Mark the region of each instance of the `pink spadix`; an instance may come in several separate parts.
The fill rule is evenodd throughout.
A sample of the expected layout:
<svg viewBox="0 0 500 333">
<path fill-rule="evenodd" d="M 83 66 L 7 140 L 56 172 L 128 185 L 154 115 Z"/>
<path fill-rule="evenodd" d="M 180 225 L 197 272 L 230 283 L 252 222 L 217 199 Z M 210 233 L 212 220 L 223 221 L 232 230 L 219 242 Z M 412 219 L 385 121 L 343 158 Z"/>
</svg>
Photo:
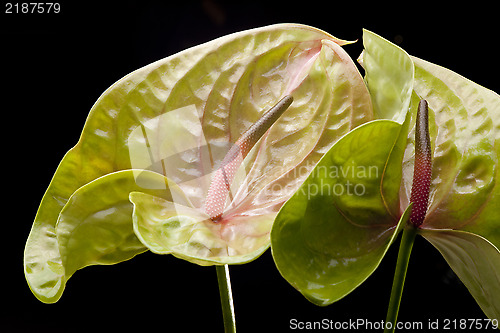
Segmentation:
<svg viewBox="0 0 500 333">
<path fill-rule="evenodd" d="M 205 204 L 205 211 L 210 217 L 212 221 L 218 222 L 221 218 L 225 208 L 226 199 L 230 193 L 231 184 L 239 167 L 243 162 L 243 160 L 256 143 L 277 120 L 282 114 L 291 104 L 293 100 L 292 96 L 287 95 L 268 111 L 256 122 L 249 127 L 235 143 L 230 149 L 223 159 L 219 168 L 214 172 L 208 192 Z"/>
<path fill-rule="evenodd" d="M 418 107 L 416 123 L 415 138 L 415 148 L 414 171 L 410 202 L 413 203 L 412 209 L 410 217 L 410 222 L 416 227 L 420 227 L 424 220 L 427 212 L 429 195 L 432 169 L 432 156 L 430 139 L 429 135 L 428 118 L 428 105 L 426 100 L 421 100 Z"/>
</svg>

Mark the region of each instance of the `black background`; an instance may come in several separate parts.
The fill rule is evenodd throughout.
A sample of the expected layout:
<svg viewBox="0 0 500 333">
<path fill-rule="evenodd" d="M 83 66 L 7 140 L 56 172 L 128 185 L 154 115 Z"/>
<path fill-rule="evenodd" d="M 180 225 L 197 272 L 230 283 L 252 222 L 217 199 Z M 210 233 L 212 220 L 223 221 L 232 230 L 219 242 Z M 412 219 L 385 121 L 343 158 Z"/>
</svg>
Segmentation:
<svg viewBox="0 0 500 333">
<path fill-rule="evenodd" d="M 451 69 L 488 88 L 498 92 L 498 24 L 495 3 L 468 2 L 430 3 L 364 4 L 359 2 L 315 1 L 276 2 L 207 0 L 203 1 L 126 1 L 114 2 L 64 1 L 60 14 L 6 14 L 3 2 L 0 19 L 1 57 L 3 87 L 1 91 L 3 196 L 1 293 L 0 332 L 116 332 L 121 331 L 198 332 L 222 332 L 222 320 L 214 267 L 200 267 L 172 257 L 146 253 L 119 265 L 90 267 L 77 272 L 70 280 L 60 301 L 53 305 L 42 304 L 32 295 L 23 276 L 23 251 L 38 205 L 63 154 L 76 143 L 90 108 L 104 90 L 131 71 L 184 49 L 233 32 L 270 24 L 287 22 L 313 25 L 343 39 L 361 39 L 363 28 L 367 28 L 398 44 L 411 54 Z M 384 319 L 391 287 L 398 247 L 393 246 L 379 268 L 364 284 L 339 302 L 324 308 L 313 306 L 278 274 L 269 251 L 252 263 L 230 267 L 239 332 L 288 332 L 291 318 L 306 321 L 329 319 L 336 321 L 363 318 L 376 322 Z M 400 315 L 402 321 L 421 321 L 426 325 L 428 320 L 486 318 L 473 299 L 436 250 L 423 239 L 417 239 L 411 260 Z M 362 42 L 344 47 L 355 60 L 362 49 Z"/>
</svg>

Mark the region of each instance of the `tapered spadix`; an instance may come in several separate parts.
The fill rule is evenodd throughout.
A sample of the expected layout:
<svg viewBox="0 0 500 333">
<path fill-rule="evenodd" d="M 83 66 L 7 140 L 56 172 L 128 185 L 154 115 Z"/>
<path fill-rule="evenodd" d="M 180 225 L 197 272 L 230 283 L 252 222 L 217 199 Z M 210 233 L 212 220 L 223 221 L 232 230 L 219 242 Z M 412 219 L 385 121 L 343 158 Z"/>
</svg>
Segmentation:
<svg viewBox="0 0 500 333">
<path fill-rule="evenodd" d="M 410 217 L 410 222 L 416 227 L 420 227 L 424 220 L 427 212 L 432 168 L 432 156 L 430 139 L 429 135 L 428 118 L 428 104 L 426 100 L 421 100 L 418 107 L 416 124 L 415 139 L 415 150 L 414 171 L 410 202 L 413 203 L 412 211 Z"/>
<path fill-rule="evenodd" d="M 239 167 L 242 163 L 244 158 L 256 143 L 277 120 L 290 105 L 293 100 L 292 96 L 287 95 L 268 111 L 256 122 L 249 127 L 235 143 L 228 152 L 224 158 L 218 170 L 214 172 L 208 192 L 205 204 L 205 211 L 210 217 L 216 223 L 221 217 L 224 210 L 227 197 L 229 193 L 231 184 Z"/>
</svg>

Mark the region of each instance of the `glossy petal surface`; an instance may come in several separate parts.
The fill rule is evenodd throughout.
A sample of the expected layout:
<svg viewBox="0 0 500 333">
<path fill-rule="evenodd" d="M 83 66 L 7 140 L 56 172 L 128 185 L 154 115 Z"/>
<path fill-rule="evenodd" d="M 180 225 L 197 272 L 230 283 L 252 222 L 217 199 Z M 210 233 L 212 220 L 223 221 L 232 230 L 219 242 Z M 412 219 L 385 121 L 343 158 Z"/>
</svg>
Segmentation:
<svg viewBox="0 0 500 333">
<path fill-rule="evenodd" d="M 147 250 L 135 236 L 132 226 L 132 206 L 128 198 L 131 191 L 141 190 L 167 199 L 171 198 L 171 189 L 166 189 L 164 177 L 156 173 L 145 171 L 141 174 L 141 179 L 159 187 L 163 185 L 164 190 L 149 190 L 137 185 L 132 169 L 107 174 L 81 187 L 72 195 L 60 214 L 56 228 L 57 239 L 67 280 L 77 269 L 90 265 L 101 264 L 112 264 L 127 260 L 138 254 Z"/>
<path fill-rule="evenodd" d="M 381 37 L 367 30 L 363 30 L 363 40 L 364 50 L 359 60 L 365 69 L 366 73 L 365 79 L 371 95 L 376 119 L 388 119 L 403 123 L 410 105 L 410 101 L 413 88 L 414 68 L 413 63 L 410 57 L 405 51 Z"/>
<path fill-rule="evenodd" d="M 138 254 L 147 250 L 140 242 L 134 234 L 132 226 L 132 205 L 128 199 L 128 192 L 140 190 L 166 198 L 171 198 L 170 191 L 165 188 L 165 178 L 161 175 L 146 171 L 142 173 L 143 180 L 153 184 L 163 184 L 163 190 L 148 190 L 141 187 L 136 184 L 133 170 L 127 170 L 108 174 L 89 183 L 75 191 L 61 211 L 56 229 L 56 236 L 53 240 L 60 256 L 60 262 L 47 262 L 42 274 L 37 270 L 41 260 L 37 252 L 25 257 L 26 273 L 32 291 L 43 302 L 51 303 L 58 300 L 65 286 L 66 282 L 76 270 L 89 265 L 100 264 L 113 264 L 129 259 Z"/>
<path fill-rule="evenodd" d="M 429 209 L 423 227 L 443 229 L 464 229 L 481 235 L 498 246 L 500 242 L 498 227 L 500 216 L 498 209 L 500 194 L 498 183 L 498 168 L 500 148 L 500 97 L 495 93 L 449 70 L 414 57 L 415 67 L 415 93 L 428 101 L 430 108 L 429 122 L 433 153 L 433 167 Z M 414 147 L 410 139 L 407 150 L 403 167 L 404 183 L 411 183 L 411 172 Z M 410 131 L 409 138 L 413 137 L 414 131 Z M 410 195 L 405 191 L 403 197 Z"/>
<path fill-rule="evenodd" d="M 438 249 L 453 270 L 459 277 L 485 313 L 491 319 L 500 320 L 500 252 L 493 244 L 486 239 L 478 235 L 468 232 L 452 230 L 429 230 L 421 230 L 422 235 Z"/>
<path fill-rule="evenodd" d="M 392 217 L 388 211 L 383 192 L 389 193 L 389 198 L 396 198 L 399 190 L 399 185 L 384 187 L 384 175 L 399 171 L 403 154 L 404 141 L 397 140 L 402 126 L 392 121 L 381 120 L 368 123 L 352 131 L 337 142 L 323 158 L 293 197 L 282 207 L 275 221 L 271 235 L 273 257 L 282 276 L 311 301 L 319 305 L 328 305 L 347 295 L 367 278 L 377 267 L 395 236 L 399 217 Z M 393 151 L 397 151 L 399 163 L 388 163 Z M 407 212 L 400 221 L 400 226 L 407 221 L 409 215 Z M 394 150 L 394 145 L 401 146 Z"/>
<path fill-rule="evenodd" d="M 265 251 L 269 246 L 269 231 L 276 215 L 238 216 L 232 217 L 230 222 L 222 223 L 213 223 L 208 215 L 192 207 L 185 206 L 154 196 L 138 192 L 130 193 L 130 199 L 134 204 L 134 229 L 141 242 L 154 252 L 160 254 L 170 254 L 197 264 L 202 265 L 244 263 L 254 259 Z"/>
</svg>

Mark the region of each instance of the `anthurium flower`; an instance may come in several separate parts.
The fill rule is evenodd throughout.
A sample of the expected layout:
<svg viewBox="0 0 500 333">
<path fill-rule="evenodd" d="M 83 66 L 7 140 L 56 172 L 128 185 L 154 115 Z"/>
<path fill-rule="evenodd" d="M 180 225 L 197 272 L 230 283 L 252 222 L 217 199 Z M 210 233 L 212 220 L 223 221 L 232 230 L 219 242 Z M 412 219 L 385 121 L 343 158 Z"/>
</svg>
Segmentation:
<svg viewBox="0 0 500 333">
<path fill-rule="evenodd" d="M 419 233 L 439 250 L 489 318 L 500 319 L 500 229 L 498 175 L 500 147 L 500 98 L 497 94 L 449 70 L 409 55 L 397 46 L 368 31 L 364 31 L 363 40 L 365 49 L 360 59 L 366 71 L 366 81 L 372 97 L 375 115 L 391 120 L 378 119 L 365 124 L 345 135 L 323 157 L 297 192 L 280 210 L 271 233 L 273 258 L 282 275 L 309 300 L 319 305 L 328 305 L 344 297 L 362 283 L 377 267 L 394 239 L 410 218 L 410 195 L 416 162 L 422 167 L 416 157 L 415 126 L 418 103 L 422 98 L 428 102 L 429 135 L 432 160 L 429 191 L 429 201 L 423 221 L 417 223 Z"/>
<path fill-rule="evenodd" d="M 246 262 L 257 258 L 269 245 L 270 229 L 280 207 L 300 185 L 317 162 L 341 136 L 373 117 L 371 101 L 368 91 L 354 63 L 341 47 L 345 42 L 313 27 L 290 24 L 280 24 L 229 35 L 189 49 L 151 64 L 124 77 L 103 93 L 91 110 L 79 141 L 63 158 L 42 200 L 26 245 L 24 261 L 26 279 L 35 296 L 48 303 L 57 301 L 63 292 L 66 282 L 76 270 L 89 265 L 119 263 L 149 249 L 157 253 L 168 253 L 202 265 Z M 293 97 L 293 102 L 280 117 L 267 126 L 261 138 L 241 156 L 233 176 L 217 214 L 211 214 L 206 203 L 210 188 L 227 155 L 245 132 L 286 95 Z"/>
</svg>

